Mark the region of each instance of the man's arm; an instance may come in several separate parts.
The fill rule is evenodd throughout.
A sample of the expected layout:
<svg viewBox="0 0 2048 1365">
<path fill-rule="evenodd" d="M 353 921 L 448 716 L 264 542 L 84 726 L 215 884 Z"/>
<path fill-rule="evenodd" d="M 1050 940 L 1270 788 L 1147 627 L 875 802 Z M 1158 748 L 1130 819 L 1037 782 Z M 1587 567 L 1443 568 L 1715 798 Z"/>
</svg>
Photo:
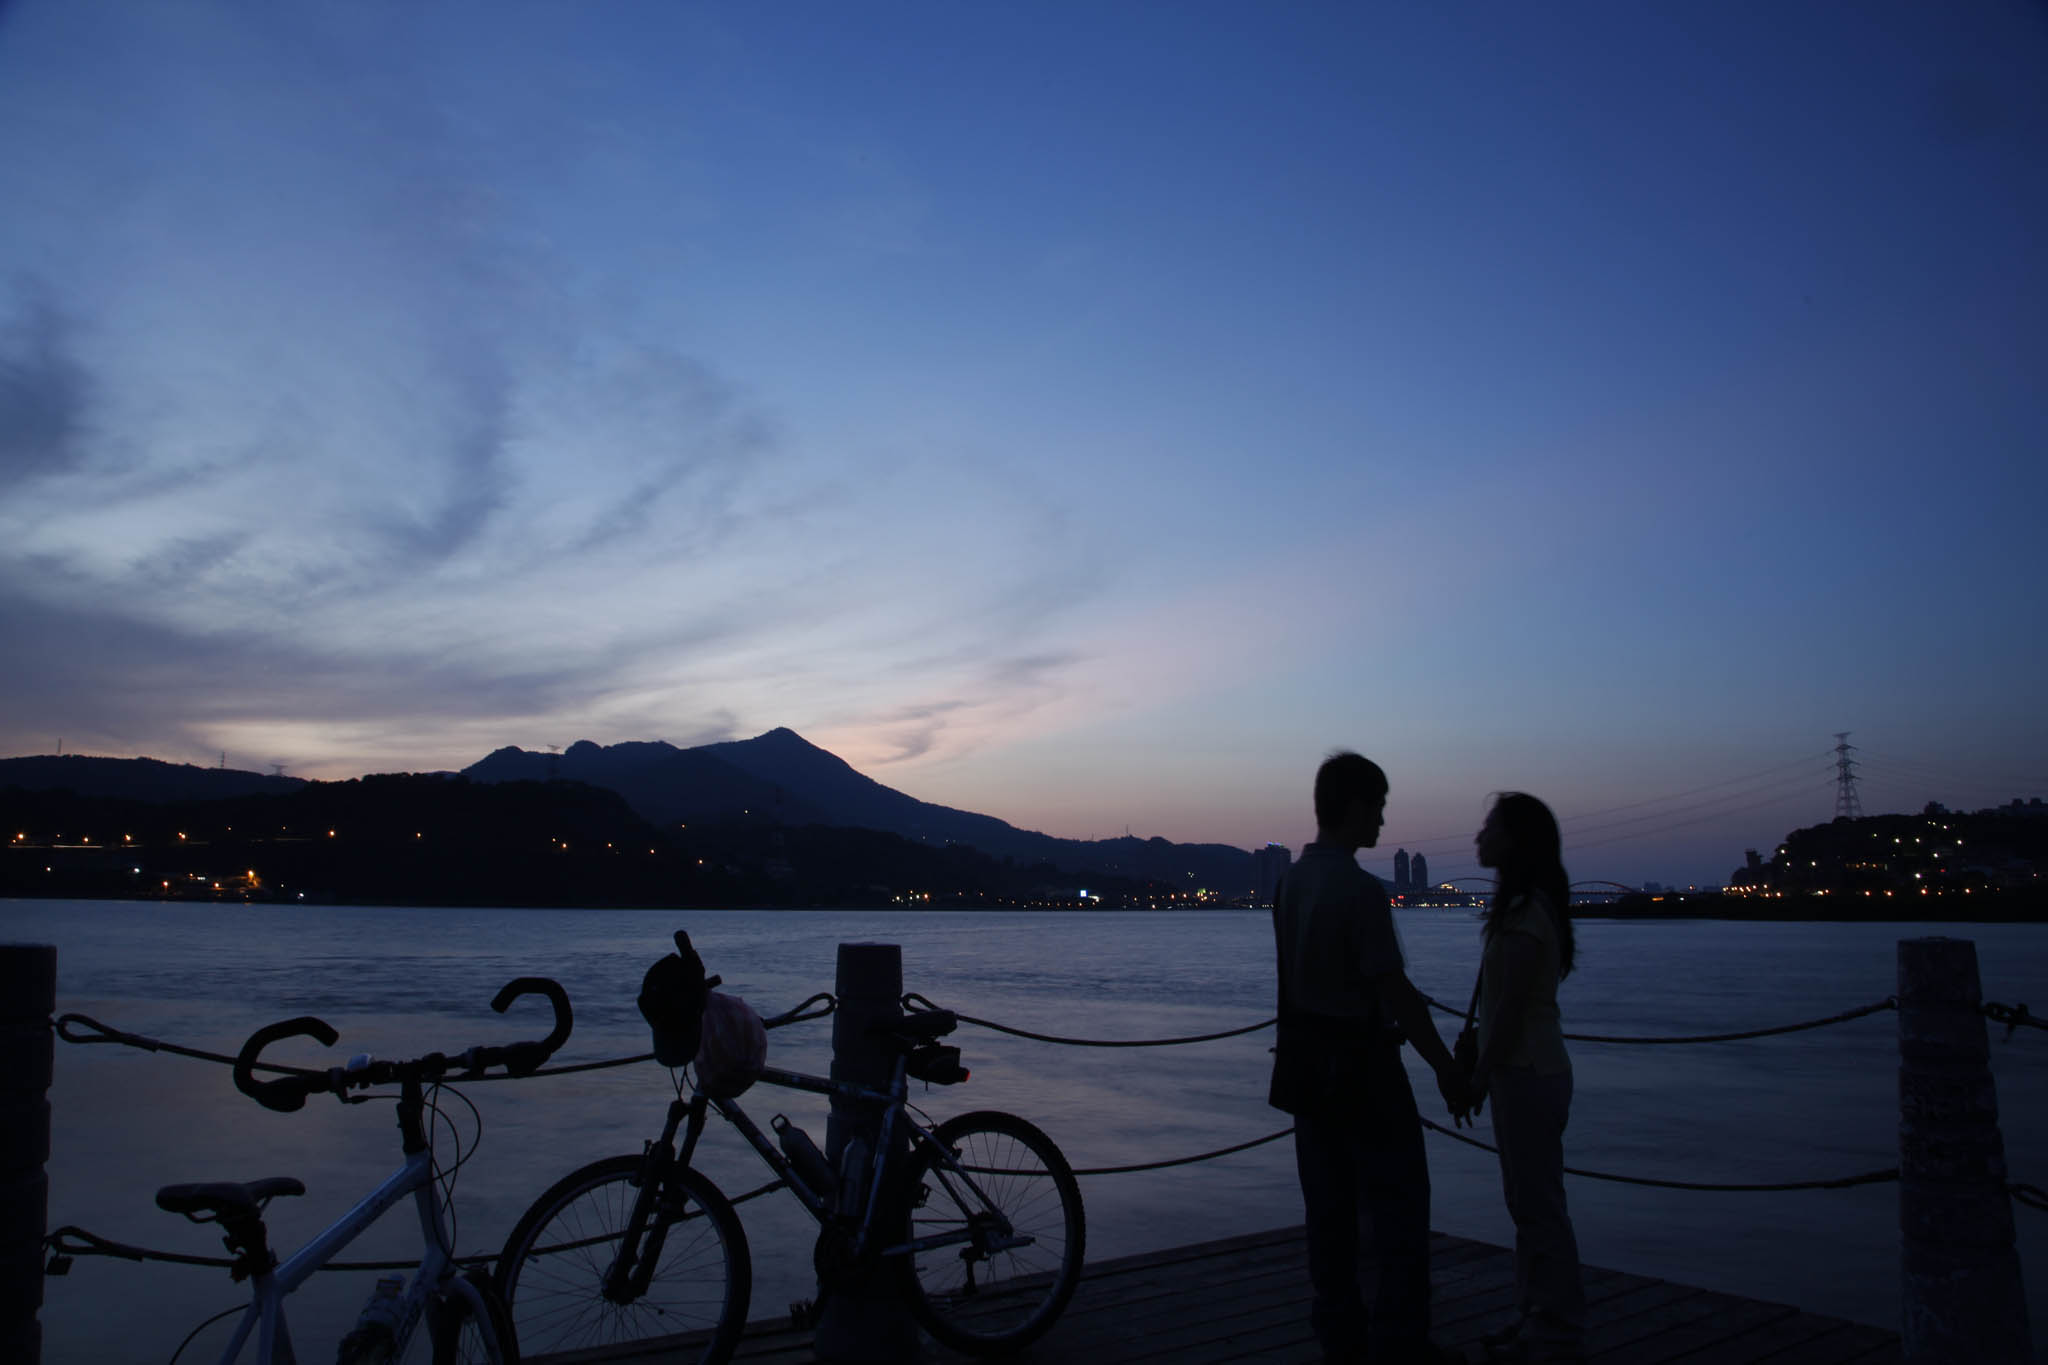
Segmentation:
<svg viewBox="0 0 2048 1365">
<path fill-rule="evenodd" d="M 1471 1107 L 1467 1082 L 1441 1038 L 1430 1016 L 1427 1002 L 1400 969 L 1377 976 L 1373 983 L 1381 998 L 1407 1038 L 1435 1073 L 1439 1091 L 1455 1122 L 1467 1118 Z"/>
</svg>

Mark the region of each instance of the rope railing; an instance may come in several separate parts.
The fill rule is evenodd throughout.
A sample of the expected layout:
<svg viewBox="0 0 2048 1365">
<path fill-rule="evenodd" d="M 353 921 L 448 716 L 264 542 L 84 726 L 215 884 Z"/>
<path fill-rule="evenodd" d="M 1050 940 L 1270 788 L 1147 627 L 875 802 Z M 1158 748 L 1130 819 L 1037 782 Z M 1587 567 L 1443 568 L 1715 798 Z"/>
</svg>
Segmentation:
<svg viewBox="0 0 2048 1365">
<path fill-rule="evenodd" d="M 55 1033 L 66 1042 L 83 1045 L 118 1044 L 153 1052 L 161 1052 L 232 1066 L 237 1059 L 232 1055 L 176 1044 L 111 1027 L 85 1014 L 65 1013 L 55 1020 Z M 650 1051 L 631 1055 L 560 1066 L 543 1067 L 521 1075 L 491 1074 L 459 1077 L 460 1084 L 564 1075 L 621 1067 L 654 1060 L 655 1054 Z M 836 997 L 820 991 L 786 1012 L 763 1019 L 763 1028 L 772 1029 L 831 1015 L 837 1009 Z M 297 1067 L 258 1061 L 252 1069 L 287 1075 L 318 1076 L 327 1074 L 326 1069 Z"/>
<path fill-rule="evenodd" d="M 1899 1180 L 1895 1166 L 1830 1178 L 1784 1182 L 1698 1182 L 1636 1176 L 1566 1166 L 1563 1172 L 1574 1177 L 1647 1187 L 1706 1192 L 1770 1193 L 1847 1188 Z M 221 1268 L 233 1266 L 230 1259 L 160 1251 L 119 1242 L 67 1224 L 46 1235 L 45 1244 L 52 1252 L 51 1273 L 60 1273 L 73 1255 L 93 1255 Z M 1624 1045 L 1703 1044 L 1745 1040 L 1816 1029 L 1899 1008 L 1896 996 L 1826 1016 L 1777 1026 L 1717 1034 L 1650 1036 L 1564 1034 L 1569 1041 Z M 1008 1035 L 1063 1046 L 1110 1048 L 1161 1047 L 1211 1042 L 1249 1034 L 1275 1025 L 1276 1017 L 1217 1032 L 1163 1038 L 1129 1039 L 1079 1038 L 1035 1031 L 955 1011 L 959 1021 Z M 230 1065 L 236 1058 L 113 1028 L 84 1014 L 68 1013 L 56 1019 L 56 1036 L 77 1044 L 113 1043 Z M 1291 1126 L 1250 1140 L 1195 1154 L 1147 1162 L 1073 1169 L 1076 1177 L 1101 1177 L 1176 1168 L 1234 1155 L 1279 1141 L 1296 1131 Z M 789 1010 L 762 1020 L 767 1029 L 832 1015 L 838 1001 L 821 991 Z M 1989 1020 L 2005 1025 L 2007 1040 L 2019 1026 L 2048 1030 L 2048 1022 L 2032 1015 L 2027 1006 L 1985 1002 L 1979 1011 Z M 533 1076 L 561 1075 L 632 1065 L 654 1059 L 647 1053 L 535 1070 Z M 2005 1187 L 2014 1202 L 2039 1211 L 2048 1211 L 2048 1191 L 2014 1181 Z M 1422 1117 L 1422 1127 L 1476 1149 L 1497 1153 L 1497 1147 Z M 411 1261 L 335 1262 L 322 1266 L 322 1270 L 397 1270 L 411 1268 Z M 901 1007 L 916 1013 L 942 1008 L 920 993 L 902 995 Z M 749 1202 L 785 1186 L 779 1178 L 730 1200 L 733 1205 Z M 318 1070 L 258 1062 L 258 1069 L 285 1074 L 322 1075 Z M 1429 1006 L 1460 1018 L 1465 1013 L 1425 995 Z M 490 1256 L 460 1257 L 462 1265 L 489 1264 Z M 510 1079 L 492 1074 L 463 1081 Z"/>
<path fill-rule="evenodd" d="M 232 1258 L 196 1255 L 135 1246 L 105 1237 L 74 1225 L 62 1225 L 44 1235 L 43 1245 L 52 1255 L 46 1274 L 62 1275 L 68 1272 L 70 1259 L 77 1256 L 102 1256 L 140 1262 L 160 1262 L 213 1268 L 232 1269 L 240 1262 Z M 405 1271 L 414 1269 L 421 1263 L 416 1256 L 407 1260 L 373 1261 L 330 1261 L 317 1268 L 322 1271 Z M 496 1259 L 495 1255 L 473 1255 L 454 1258 L 454 1263 L 466 1267 L 487 1266 Z"/>
<path fill-rule="evenodd" d="M 152 1261 L 215 1268 L 231 1268 L 237 1263 L 231 1258 L 197 1255 L 140 1247 L 108 1238 L 74 1225 L 63 1225 L 46 1234 L 42 1243 L 50 1255 L 46 1273 L 64 1275 L 75 1256 L 103 1256 L 142 1262 Z M 233 1066 L 236 1057 L 169 1042 L 114 1028 L 84 1014 L 69 1013 L 59 1016 L 54 1026 L 57 1036 L 77 1045 L 117 1044 Z M 830 1015 L 836 1010 L 837 1000 L 830 993 L 817 992 L 786 1012 L 762 1020 L 769 1030 Z M 562 1075 L 626 1066 L 655 1059 L 651 1052 L 536 1070 L 530 1076 Z M 395 1261 L 329 1261 L 318 1268 L 322 1271 L 403 1271 L 417 1266 L 416 1259 Z M 258 1062 L 254 1069 L 283 1074 L 322 1075 L 321 1070 Z M 784 1186 L 779 1179 L 728 1201 L 736 1206 Z M 496 1258 L 487 1254 L 455 1258 L 462 1266 L 487 1266 Z M 459 1078 L 464 1085 L 480 1080 L 525 1079 L 494 1074 Z"/>
<path fill-rule="evenodd" d="M 1247 1034 L 1272 1026 L 1277 1020 L 1270 1018 L 1238 1028 L 1214 1033 L 1160 1039 L 1112 1040 L 1077 1038 L 1034 1032 L 954 1011 L 959 1021 L 1010 1035 L 1037 1041 L 1069 1046 L 1106 1048 L 1171 1046 L 1214 1041 Z M 903 995 L 900 1002 L 906 1010 L 917 1012 L 935 1011 L 941 1008 L 924 996 L 913 992 Z"/>
<path fill-rule="evenodd" d="M 1676 1181 L 1656 1178 L 1632 1176 L 1565 1166 L 1561 1169 L 1568 1175 L 1608 1182 L 1650 1187 L 1709 1192 L 1779 1192 L 1821 1189 L 1837 1189 L 1899 1180 L 1899 1170 L 1895 1167 L 1870 1171 L 1842 1177 L 1790 1182 L 1758 1183 L 1723 1183 Z M 1427 1129 L 1473 1147 L 1498 1154 L 1497 1147 L 1423 1118 L 1420 1123 Z"/>
<path fill-rule="evenodd" d="M 1637 1036 L 1564 1033 L 1563 1038 L 1569 1041 L 1629 1045 L 1703 1044 L 1745 1040 L 1809 1030 L 1849 1021 L 1869 1015 L 1898 1008 L 1896 997 L 1887 997 L 1882 1000 L 1827 1016 L 1786 1024 L 1741 1031 L 1713 1034 Z M 1438 1011 L 1460 1018 L 1464 1018 L 1464 1012 L 1425 995 L 1426 1002 Z"/>
<path fill-rule="evenodd" d="M 1567 1041 L 1632 1045 L 1698 1044 L 1745 1040 L 1821 1028 L 1897 1008 L 1896 997 L 1889 998 L 1820 1018 L 1750 1030 L 1715 1034 L 1659 1036 L 1634 1036 L 1564 1033 Z M 1270 1017 L 1238 1028 L 1188 1036 L 1145 1039 L 1096 1039 L 1058 1035 L 1034 1031 L 954 1011 L 959 1021 L 1017 1037 L 1064 1046 L 1111 1048 L 1160 1047 L 1216 1041 L 1251 1033 L 1275 1025 L 1278 1017 Z M 921 994 L 910 993 L 901 998 L 904 1008 L 921 1011 L 941 1008 Z M 2020 1017 L 2008 1023 L 2009 1030 L 2015 1023 L 2047 1028 L 2048 1024 L 2026 1016 L 2024 1005 L 2017 1008 Z M 1465 1013 L 1425 995 L 1428 1004 L 1439 1011 L 1462 1018 Z M 2001 1022 L 2009 1022 L 2004 1015 L 1990 1015 Z M 1992 1008 L 2006 1010 L 2003 1006 L 1986 1006 L 1987 1015 Z"/>
<path fill-rule="evenodd" d="M 2010 1007 L 1997 1002 L 1984 1002 L 1980 1010 L 1989 1020 L 2006 1025 L 2005 1040 L 2010 1041 L 2016 1028 L 2023 1026 L 2038 1029 L 2048 1030 L 2048 1021 L 2033 1016 L 2024 1002 Z"/>
<path fill-rule="evenodd" d="M 1897 1180 L 1900 1172 L 1894 1167 L 1837 1177 L 1788 1182 L 1750 1183 L 1694 1182 L 1635 1176 L 1564 1166 L 1564 1173 L 1588 1179 L 1650 1187 L 1708 1192 L 1781 1192 L 1820 1189 L 1838 1189 Z M 1288 1127 L 1252 1140 L 1201 1153 L 1152 1162 L 1115 1166 L 1073 1169 L 1075 1177 L 1088 1177 L 1143 1172 L 1187 1165 L 1231 1155 L 1266 1145 L 1292 1135 L 1296 1129 Z M 1421 1117 L 1422 1127 L 1483 1151 L 1497 1153 L 1497 1147 Z M 2039 1196 L 2032 1186 L 2011 1186 L 2015 1198 L 2027 1203 L 2023 1190 Z"/>
</svg>

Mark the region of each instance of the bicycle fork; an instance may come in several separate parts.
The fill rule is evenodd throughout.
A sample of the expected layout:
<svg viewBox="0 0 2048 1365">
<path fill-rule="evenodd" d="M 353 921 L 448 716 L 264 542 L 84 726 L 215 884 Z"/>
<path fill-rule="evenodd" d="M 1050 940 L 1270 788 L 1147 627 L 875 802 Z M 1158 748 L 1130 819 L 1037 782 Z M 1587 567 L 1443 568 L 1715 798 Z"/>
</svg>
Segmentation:
<svg viewBox="0 0 2048 1365">
<path fill-rule="evenodd" d="M 664 1244 L 670 1219 L 659 1215 L 658 1202 L 667 1183 L 667 1172 L 679 1162 L 687 1166 L 705 1124 L 706 1099 L 700 1093 L 687 1100 L 679 1098 L 670 1103 L 661 1136 L 648 1144 L 633 1207 L 616 1256 L 604 1277 L 603 1298 L 617 1304 L 633 1303 L 647 1292 Z M 687 1119 L 680 1159 L 674 1149 L 676 1134 Z"/>
</svg>

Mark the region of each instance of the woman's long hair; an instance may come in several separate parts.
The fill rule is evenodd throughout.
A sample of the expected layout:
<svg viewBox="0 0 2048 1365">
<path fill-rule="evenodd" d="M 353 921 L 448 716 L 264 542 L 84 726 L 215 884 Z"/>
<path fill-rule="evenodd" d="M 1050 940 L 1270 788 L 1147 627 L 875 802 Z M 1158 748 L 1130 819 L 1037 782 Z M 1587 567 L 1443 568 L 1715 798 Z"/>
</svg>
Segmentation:
<svg viewBox="0 0 2048 1365">
<path fill-rule="evenodd" d="M 1518 898 L 1533 891 L 1542 891 L 1550 909 L 1558 938 L 1560 979 L 1572 971 L 1575 959 L 1575 939 L 1569 903 L 1569 880 L 1561 860 L 1561 837 L 1556 819 L 1544 802 L 1523 792 L 1498 793 L 1488 818 L 1496 821 L 1508 845 L 1499 868 L 1496 890 L 1484 920 L 1489 937 L 1495 919 Z"/>
</svg>

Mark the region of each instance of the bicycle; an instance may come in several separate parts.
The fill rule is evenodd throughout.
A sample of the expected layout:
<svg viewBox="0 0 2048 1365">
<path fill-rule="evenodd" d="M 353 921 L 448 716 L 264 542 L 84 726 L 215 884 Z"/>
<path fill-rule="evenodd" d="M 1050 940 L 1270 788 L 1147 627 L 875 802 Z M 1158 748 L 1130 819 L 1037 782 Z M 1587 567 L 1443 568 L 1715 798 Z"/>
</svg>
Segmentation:
<svg viewBox="0 0 2048 1365">
<path fill-rule="evenodd" d="M 907 1079 L 949 1086 L 968 1079 L 957 1049 L 935 1041 L 958 1026 L 951 1011 L 921 1010 L 874 1026 L 896 1057 L 888 1090 L 772 1068 L 759 1070 L 758 1082 L 880 1108 L 879 1136 L 872 1149 L 851 1140 L 836 1173 L 805 1132 L 778 1113 L 770 1120 L 780 1151 L 732 1098 L 707 1093 L 698 1075 L 686 1099 L 680 1075 L 660 1136 L 641 1153 L 598 1160 L 562 1177 L 516 1223 L 497 1262 L 497 1286 L 529 1351 L 553 1353 L 620 1347 L 670 1350 L 678 1365 L 724 1365 L 746 1325 L 752 1275 L 747 1237 L 730 1200 L 691 1162 L 711 1109 L 736 1128 L 777 1177 L 760 1192 L 786 1186 L 822 1228 L 816 1254 L 821 1290 L 876 1272 L 891 1274 L 912 1318 L 945 1345 L 978 1355 L 1014 1351 L 1050 1329 L 1074 1293 L 1082 1263 L 1086 1228 L 1079 1188 L 1068 1162 L 1045 1134 L 1021 1118 L 992 1111 L 975 1111 L 932 1125 L 907 1104 Z M 797 1304 L 791 1310 L 799 1326 L 815 1323 L 821 1304 Z M 804 1017 L 802 1005 L 770 1026 Z"/>
<path fill-rule="evenodd" d="M 425 1245 L 416 1275 L 382 1278 L 357 1324 L 339 1343 L 339 1365 L 403 1361 L 423 1319 L 434 1365 L 519 1365 L 516 1331 L 492 1281 L 479 1271 L 460 1271 L 454 1255 L 449 1211 L 424 1120 L 430 1104 L 423 1089 L 453 1079 L 475 1079 L 498 1065 L 514 1076 L 532 1073 L 566 1040 L 573 1023 L 564 988 L 547 978 L 527 977 L 508 982 L 490 1003 L 501 1014 L 522 994 L 544 994 L 554 1010 L 554 1024 L 546 1039 L 470 1048 L 452 1058 L 436 1051 L 405 1062 L 362 1057 L 326 1071 L 295 1071 L 259 1061 L 264 1048 L 288 1038 L 306 1035 L 331 1048 L 338 1032 L 317 1017 L 303 1016 L 265 1026 L 246 1039 L 233 1063 L 236 1088 L 279 1113 L 300 1110 L 310 1094 L 333 1093 L 344 1103 L 366 1103 L 372 1096 L 349 1097 L 352 1089 L 395 1084 L 404 1163 L 355 1206 L 281 1263 L 270 1247 L 262 1213 L 273 1198 L 303 1195 L 304 1184 L 292 1177 L 166 1185 L 157 1192 L 156 1205 L 198 1223 L 218 1223 L 234 1260 L 230 1276 L 252 1284 L 252 1299 L 218 1361 L 231 1365 L 254 1333 L 257 1365 L 291 1365 L 296 1359 L 282 1302 L 372 1223 L 410 1194 L 417 1206 Z M 257 1080 L 256 1066 L 288 1073 L 274 1080 Z"/>
</svg>

